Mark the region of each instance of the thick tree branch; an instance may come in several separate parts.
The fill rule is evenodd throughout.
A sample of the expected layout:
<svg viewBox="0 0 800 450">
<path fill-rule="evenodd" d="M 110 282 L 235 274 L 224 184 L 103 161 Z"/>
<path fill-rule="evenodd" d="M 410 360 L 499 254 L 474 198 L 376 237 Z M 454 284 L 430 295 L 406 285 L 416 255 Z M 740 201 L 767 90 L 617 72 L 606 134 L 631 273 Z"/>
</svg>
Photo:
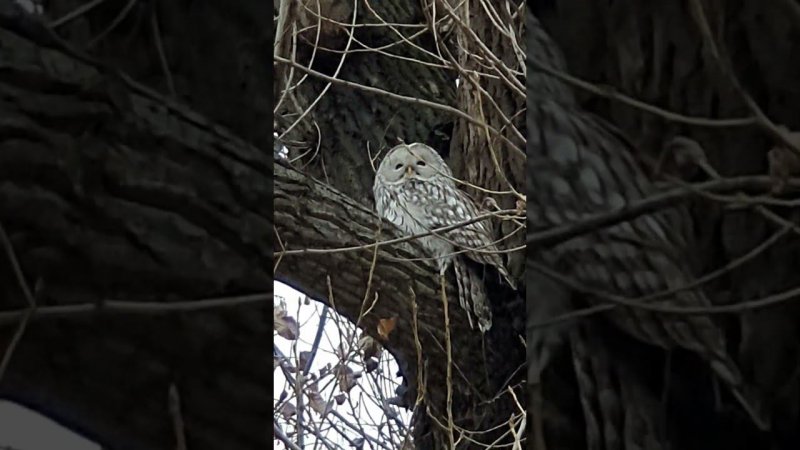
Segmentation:
<svg viewBox="0 0 800 450">
<path fill-rule="evenodd" d="M 286 165 L 275 163 L 274 211 L 277 236 L 275 240 L 275 258 L 281 260 L 275 277 L 329 304 L 375 337 L 379 318 L 397 317 L 397 325 L 385 345 L 397 358 L 410 389 L 411 403 L 418 383 L 416 362 L 417 354 L 413 332 L 412 302 L 416 300 L 425 376 L 439 387 L 446 372 L 446 358 L 444 348 L 444 324 L 439 292 L 437 271 L 432 261 L 418 258 L 423 253 L 416 243 L 410 242 L 377 247 L 377 257 L 372 277 L 370 292 L 366 293 L 375 247 L 355 251 L 308 255 L 281 255 L 281 249 L 297 249 L 297 245 L 319 248 L 366 245 L 397 236 L 397 231 L 391 224 L 381 221 L 370 209 L 352 200 L 330 187 L 309 177 Z M 482 357 L 473 350 L 481 347 L 481 334 L 476 330 L 470 330 L 464 311 L 456 307 L 451 309 L 451 324 L 453 336 L 455 382 L 463 395 L 474 389 L 473 395 L 487 395 Z M 435 389 L 423 393 L 431 404 L 443 405 L 444 389 Z M 448 280 L 447 292 L 451 302 L 455 301 L 454 283 Z M 330 276 L 334 299 L 328 298 L 326 276 Z M 368 310 L 370 314 L 360 317 L 361 312 Z"/>
</svg>

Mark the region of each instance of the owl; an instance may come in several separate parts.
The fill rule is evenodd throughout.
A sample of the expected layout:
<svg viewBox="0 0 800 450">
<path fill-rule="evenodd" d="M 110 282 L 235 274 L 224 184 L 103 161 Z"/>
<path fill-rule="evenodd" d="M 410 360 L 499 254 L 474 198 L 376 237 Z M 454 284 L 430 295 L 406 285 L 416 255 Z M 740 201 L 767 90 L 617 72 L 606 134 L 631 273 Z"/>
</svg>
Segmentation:
<svg viewBox="0 0 800 450">
<path fill-rule="evenodd" d="M 457 188 L 451 171 L 442 158 L 430 147 L 421 143 L 399 144 L 391 149 L 378 167 L 373 187 L 377 211 L 380 216 L 399 227 L 407 235 L 416 235 L 465 222 L 481 215 L 478 208 L 466 194 Z M 491 327 L 491 312 L 486 295 L 484 281 L 475 268 L 466 264 L 463 258 L 468 258 L 479 263 L 494 266 L 509 285 L 515 289 L 515 283 L 505 267 L 492 238 L 491 226 L 486 219 L 443 232 L 418 238 L 420 242 L 430 257 L 436 260 L 440 274 L 444 275 L 452 262 L 456 276 L 460 306 L 467 311 L 469 320 L 472 326 L 471 312 L 475 314 L 480 331 L 485 332 Z"/>
<path fill-rule="evenodd" d="M 620 210 L 657 192 L 655 183 L 634 156 L 635 150 L 619 131 L 601 119 L 582 110 L 573 96 L 565 94 L 566 86 L 536 67 L 546 66 L 561 72 L 567 72 L 560 51 L 544 32 L 537 20 L 528 14 L 528 32 L 537 38 L 528 41 L 527 113 L 528 199 L 527 233 L 569 225 L 595 215 Z M 711 303 L 701 288 L 688 286 L 694 279 L 689 262 L 688 242 L 691 220 L 684 208 L 669 208 L 606 227 L 602 227 L 545 249 L 528 247 L 528 270 L 557 272 L 581 286 L 587 291 L 538 295 L 539 288 L 528 283 L 528 318 L 546 315 L 548 310 L 565 310 L 565 303 L 577 298 L 591 302 L 603 302 L 602 296 L 591 294 L 603 292 L 634 299 L 665 291 L 673 292 L 656 301 L 663 305 L 679 307 L 708 307 Z M 641 341 L 668 349 L 678 347 L 695 353 L 704 359 L 714 373 L 725 383 L 760 428 L 766 428 L 768 419 L 760 409 L 761 398 L 749 391 L 735 362 L 728 352 L 723 331 L 711 317 L 703 315 L 661 314 L 634 307 L 619 308 L 608 316 L 616 326 Z M 541 370 L 548 350 L 540 348 L 549 341 L 557 341 L 544 329 L 529 331 L 528 340 L 529 359 Z"/>
</svg>

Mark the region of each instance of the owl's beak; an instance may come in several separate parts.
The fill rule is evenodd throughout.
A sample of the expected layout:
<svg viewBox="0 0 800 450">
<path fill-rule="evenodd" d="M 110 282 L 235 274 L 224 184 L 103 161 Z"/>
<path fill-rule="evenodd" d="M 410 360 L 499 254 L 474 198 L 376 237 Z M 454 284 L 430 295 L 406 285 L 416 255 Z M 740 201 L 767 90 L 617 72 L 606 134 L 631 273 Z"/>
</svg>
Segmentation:
<svg viewBox="0 0 800 450">
<path fill-rule="evenodd" d="M 406 167 L 406 175 L 410 177 L 411 176 L 415 173 L 414 172 L 413 166 L 410 165 Z"/>
</svg>

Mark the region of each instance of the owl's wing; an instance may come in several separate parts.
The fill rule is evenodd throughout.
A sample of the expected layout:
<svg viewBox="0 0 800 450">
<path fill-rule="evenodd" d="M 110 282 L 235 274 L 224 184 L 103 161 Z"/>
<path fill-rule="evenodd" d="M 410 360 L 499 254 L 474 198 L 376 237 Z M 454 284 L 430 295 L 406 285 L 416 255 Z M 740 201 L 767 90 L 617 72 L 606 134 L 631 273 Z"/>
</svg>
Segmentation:
<svg viewBox="0 0 800 450">
<path fill-rule="evenodd" d="M 388 209 L 389 205 L 388 203 L 390 200 L 390 192 L 383 185 L 380 175 L 376 175 L 376 177 L 373 186 L 373 194 L 375 202 L 375 209 L 379 216 L 384 217 L 384 212 Z"/>
<path fill-rule="evenodd" d="M 464 254 L 469 258 L 480 263 L 494 266 L 512 288 L 516 288 L 515 283 L 506 269 L 493 236 L 490 216 L 480 221 L 474 221 L 456 229 L 443 233 L 444 237 L 451 241 L 465 251 Z M 479 210 L 471 198 L 466 193 L 454 187 L 443 198 L 435 199 L 431 205 L 433 212 L 430 216 L 432 221 L 432 229 L 444 227 L 466 222 L 488 213 Z"/>
</svg>

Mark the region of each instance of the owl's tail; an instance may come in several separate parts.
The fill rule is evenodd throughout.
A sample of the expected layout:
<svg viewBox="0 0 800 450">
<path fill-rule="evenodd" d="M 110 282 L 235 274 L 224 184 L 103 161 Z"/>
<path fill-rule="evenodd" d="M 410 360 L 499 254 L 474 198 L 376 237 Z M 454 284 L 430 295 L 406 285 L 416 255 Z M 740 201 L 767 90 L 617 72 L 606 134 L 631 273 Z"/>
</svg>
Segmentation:
<svg viewBox="0 0 800 450">
<path fill-rule="evenodd" d="M 731 392 L 759 430 L 764 431 L 768 431 L 771 427 L 771 416 L 764 402 L 763 396 L 745 383 L 743 381 L 738 368 L 734 362 L 726 355 L 715 355 L 715 357 L 708 358 L 711 369 L 729 388 Z"/>
<path fill-rule="evenodd" d="M 707 316 L 699 316 L 679 317 L 673 316 L 665 321 L 667 333 L 680 345 L 685 348 L 693 350 L 706 360 L 712 370 L 729 388 L 731 392 L 752 420 L 756 427 L 763 431 L 769 430 L 771 421 L 768 411 L 765 407 L 763 396 L 749 386 L 744 380 L 738 365 L 732 358 L 727 350 L 721 329 Z M 690 298 L 682 297 L 679 302 L 709 305 L 709 301 L 703 297 Z M 683 295 L 691 296 L 691 293 Z"/>
<path fill-rule="evenodd" d="M 459 302 L 460 306 L 467 312 L 467 316 L 471 327 L 473 327 L 471 312 L 474 312 L 478 322 L 478 327 L 483 334 L 490 329 L 492 325 L 492 314 L 482 277 L 464 262 L 456 258 L 453 263 L 456 274 Z"/>
<path fill-rule="evenodd" d="M 703 359 L 722 382 L 727 386 L 757 427 L 763 431 L 769 429 L 771 421 L 762 396 L 745 383 L 736 362 L 732 359 L 727 349 L 723 332 L 708 315 L 663 315 L 642 310 L 626 309 L 636 320 L 627 323 L 636 322 L 638 333 L 647 342 L 668 348 L 676 345 L 695 353 Z M 710 302 L 700 291 L 686 291 L 679 294 L 664 305 L 679 307 L 709 306 Z"/>
<path fill-rule="evenodd" d="M 674 342 L 684 348 L 694 351 L 705 360 L 717 377 L 726 385 L 759 430 L 765 431 L 770 428 L 771 420 L 764 404 L 763 397 L 749 386 L 744 380 L 737 364 L 731 357 L 726 348 L 721 330 L 711 320 L 708 316 L 693 316 L 683 317 L 673 316 L 663 321 L 664 329 Z M 703 298 L 694 298 L 695 302 L 709 303 Z"/>
</svg>

